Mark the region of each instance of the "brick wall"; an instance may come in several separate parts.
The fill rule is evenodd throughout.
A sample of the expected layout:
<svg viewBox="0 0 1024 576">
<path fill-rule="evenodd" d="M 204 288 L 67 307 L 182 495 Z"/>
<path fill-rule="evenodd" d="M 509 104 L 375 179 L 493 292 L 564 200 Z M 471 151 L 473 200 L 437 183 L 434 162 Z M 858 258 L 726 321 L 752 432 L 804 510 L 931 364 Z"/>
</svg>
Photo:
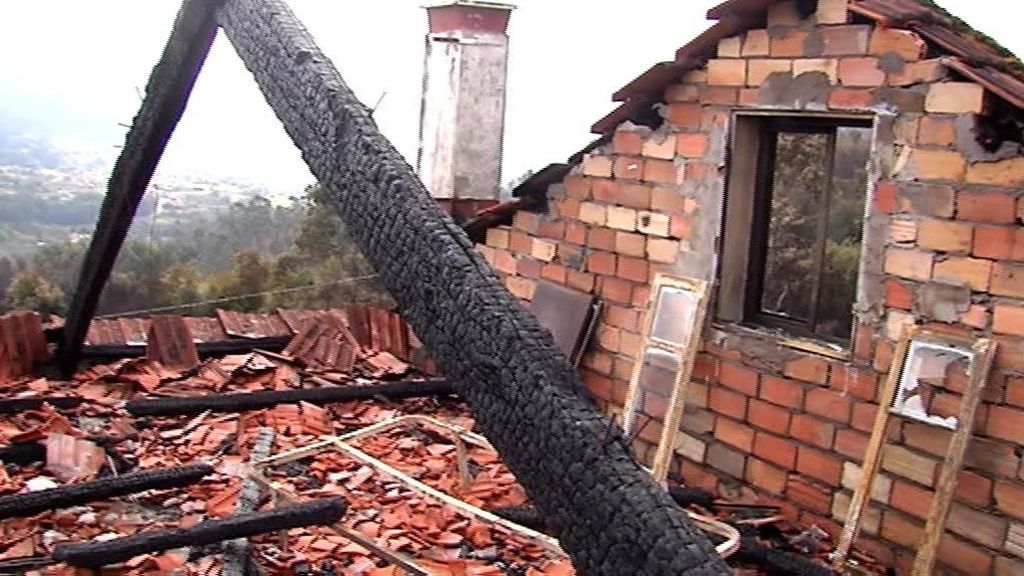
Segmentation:
<svg viewBox="0 0 1024 576">
<path fill-rule="evenodd" d="M 915 322 L 940 331 L 994 336 L 1000 345 L 939 556 L 942 572 L 990 575 L 1024 574 L 1024 240 L 1024 156 L 981 150 L 970 133 L 976 116 L 990 111 L 993 97 L 976 84 L 954 77 L 914 32 L 860 24 L 845 13 L 843 1 L 821 0 L 817 14 L 803 21 L 792 2 L 775 3 L 769 11 L 767 26 L 720 42 L 718 56 L 665 90 L 662 126 L 654 130 L 623 123 L 608 144 L 588 155 L 560 184 L 550 187 L 550 214 L 518 213 L 511 226 L 492 228 L 480 249 L 519 299 L 530 300 L 537 281 L 548 280 L 597 294 L 607 306 L 581 370 L 589 389 L 610 414 L 620 410 L 641 341 L 639 332 L 653 274 L 663 271 L 715 281 L 720 264 L 727 151 L 734 110 L 807 110 L 875 114 L 877 127 L 854 342 L 848 358 L 842 360 L 788 348 L 771 334 L 716 321 L 712 312 L 692 378 L 674 471 L 691 484 L 780 504 L 788 517 L 838 533 L 846 512 L 878 406 L 877 401 L 901 325 Z M 875 497 L 865 517 L 860 547 L 903 573 L 909 570 L 950 432 L 895 417 Z M 656 422 L 637 441 L 638 454 L 649 460 L 661 429 Z"/>
</svg>

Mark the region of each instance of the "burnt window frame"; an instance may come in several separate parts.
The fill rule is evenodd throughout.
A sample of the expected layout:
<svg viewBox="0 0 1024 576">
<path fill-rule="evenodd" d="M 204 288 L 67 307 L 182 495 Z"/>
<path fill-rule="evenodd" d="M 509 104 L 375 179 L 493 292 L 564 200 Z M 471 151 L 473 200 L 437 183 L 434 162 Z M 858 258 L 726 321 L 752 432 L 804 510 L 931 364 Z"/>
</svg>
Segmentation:
<svg viewBox="0 0 1024 576">
<path fill-rule="evenodd" d="M 746 280 L 743 300 L 742 323 L 753 326 L 779 329 L 795 336 L 846 346 L 850 345 L 853 329 L 842 338 L 817 332 L 820 315 L 820 293 L 825 262 L 824 257 L 828 234 L 828 219 L 830 214 L 835 183 L 833 176 L 837 133 L 840 128 L 858 128 L 871 129 L 875 123 L 870 118 L 795 116 L 764 116 L 758 128 L 758 145 L 752 202 L 750 235 L 747 250 Z M 828 134 L 828 147 L 826 173 L 829 185 L 824 194 L 824 209 L 820 211 L 817 235 L 813 246 L 815 268 L 810 317 L 805 321 L 765 311 L 762 306 L 766 266 L 768 258 L 778 136 L 781 133 Z M 864 187 L 862 199 L 865 209 L 869 201 L 868 185 Z M 860 246 L 865 242 L 865 229 L 862 221 Z M 854 313 L 855 297 L 850 306 L 851 327 Z"/>
</svg>

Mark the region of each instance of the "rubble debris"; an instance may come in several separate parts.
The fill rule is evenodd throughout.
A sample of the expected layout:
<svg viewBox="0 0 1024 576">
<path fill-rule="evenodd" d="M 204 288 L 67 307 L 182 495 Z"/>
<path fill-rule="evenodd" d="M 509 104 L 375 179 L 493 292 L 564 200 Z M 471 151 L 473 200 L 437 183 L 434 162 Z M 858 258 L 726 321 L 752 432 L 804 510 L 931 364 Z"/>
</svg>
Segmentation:
<svg viewBox="0 0 1024 576">
<path fill-rule="evenodd" d="M 326 525 L 339 521 L 346 511 L 347 505 L 341 497 L 323 499 L 278 509 L 236 515 L 221 519 L 202 522 L 192 527 L 160 531 L 147 531 L 114 540 L 58 545 L 52 559 L 75 566 L 93 568 L 120 563 L 140 555 L 188 546 L 202 546 L 226 540 L 314 525 Z"/>
<path fill-rule="evenodd" d="M 126 410 L 134 416 L 164 416 L 198 414 L 206 411 L 217 412 L 241 412 L 273 407 L 278 405 L 302 402 L 318 405 L 378 397 L 394 399 L 448 395 L 456 393 L 454 387 L 447 379 L 429 379 L 425 380 L 406 380 L 369 385 L 356 385 L 277 391 L 262 391 L 250 393 L 145 399 L 127 403 Z"/>
<path fill-rule="evenodd" d="M 91 441 L 66 434 L 58 433 L 49 433 L 45 441 L 46 449 L 46 470 L 52 473 L 59 481 L 66 482 L 93 477 L 105 463 L 106 453 L 101 447 Z"/>
<path fill-rule="evenodd" d="M 13 378 L 18 378 L 29 374 L 35 365 L 49 358 L 49 351 L 47 346 L 41 318 L 39 314 L 34 312 L 15 312 L 0 316 L 0 381 Z"/>
<path fill-rule="evenodd" d="M 187 370 L 199 364 L 199 356 L 194 337 L 191 330 L 182 316 L 174 315 L 161 315 L 152 317 L 146 340 L 146 358 L 158 362 L 171 369 Z"/>
<path fill-rule="evenodd" d="M 83 504 L 92 501 L 139 492 L 152 489 L 177 487 L 193 484 L 214 471 L 210 464 L 195 464 L 188 466 L 173 468 L 141 471 L 116 477 L 111 477 L 39 491 L 0 496 L 0 519 L 31 516 L 45 511 Z"/>
<path fill-rule="evenodd" d="M 756 538 L 743 538 L 739 548 L 734 554 L 733 558 L 739 561 L 757 565 L 769 576 L 829 576 L 833 574 L 832 570 L 825 565 L 813 561 L 799 555 L 782 550 L 761 545 Z"/>
<path fill-rule="evenodd" d="M 223 572 L 223 576 L 245 576 L 247 566 L 251 564 L 249 546 L 247 538 L 238 538 L 224 543 L 224 550 L 225 562 Z M 252 512 L 257 509 L 262 492 L 259 482 L 252 478 L 247 478 L 242 487 L 236 507 L 236 513 L 242 514 Z M 265 427 L 260 429 L 250 456 L 250 465 L 270 456 L 274 438 L 274 428 Z"/>
</svg>

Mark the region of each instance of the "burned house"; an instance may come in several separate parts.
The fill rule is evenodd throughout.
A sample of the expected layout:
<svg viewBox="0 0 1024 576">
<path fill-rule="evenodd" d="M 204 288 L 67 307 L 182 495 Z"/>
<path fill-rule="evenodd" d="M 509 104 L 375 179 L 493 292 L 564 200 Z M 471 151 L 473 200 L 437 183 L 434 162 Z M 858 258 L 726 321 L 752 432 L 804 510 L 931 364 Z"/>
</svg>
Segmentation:
<svg viewBox="0 0 1024 576">
<path fill-rule="evenodd" d="M 922 541 L 937 540 L 939 571 L 997 575 L 1024 573 L 1021 447 L 1024 437 L 1024 405 L 1018 398 L 1024 341 L 1024 267 L 1019 252 L 1024 184 L 1024 65 L 1000 47 L 926 0 L 729 1 L 709 10 L 714 26 L 612 94 L 619 106 L 592 126 L 600 138 L 565 164 L 553 165 L 517 190 L 520 208 L 506 225 L 490 226 L 478 247 L 517 298 L 529 302 L 540 285 L 551 282 L 596 295 L 605 305 L 595 340 L 584 357 L 581 377 L 604 410 L 628 421 L 632 404 L 644 422 L 632 443 L 637 456 L 652 466 L 664 438 L 675 436 L 671 470 L 689 484 L 779 504 L 787 516 L 840 537 L 867 457 L 877 471 L 870 502 L 862 503 L 856 547 L 908 573 Z M 996 355 L 976 411 L 963 468 L 943 475 L 953 432 L 924 418 L 892 417 L 880 445 L 871 441 L 893 363 L 906 325 L 941 334 L 992 340 Z M 630 384 L 642 386 L 660 350 L 644 320 L 659 275 L 706 281 L 708 306 L 677 429 L 662 429 L 672 417 L 671 388 L 651 386 L 630 405 Z M 969 422 L 964 381 L 945 374 L 932 383 L 926 399 L 934 416 Z M 927 523 L 938 500 L 951 492 L 946 531 Z"/>
<path fill-rule="evenodd" d="M 302 533 L 294 547 L 313 558 L 343 556 L 340 568 L 367 574 L 418 573 L 402 550 L 432 551 L 421 564 L 452 574 L 494 574 L 497 563 L 450 552 L 464 542 L 484 548 L 496 541 L 551 574 L 726 574 L 723 556 L 737 551 L 739 536 L 708 535 L 709 524 L 679 507 L 664 488 L 666 477 L 742 502 L 766 504 L 791 522 L 832 536 L 836 568 L 864 569 L 864 557 L 903 573 L 1015 574 L 1024 571 L 1024 403 L 1019 390 L 1024 372 L 1024 289 L 1019 284 L 1020 193 L 1024 187 L 1024 67 L 998 46 L 925 0 L 731 0 L 709 11 L 716 25 L 613 94 L 620 106 L 593 126 L 600 138 L 563 164 L 549 166 L 517 188 L 515 201 L 497 205 L 494 138 L 476 141 L 488 161 L 477 166 L 461 154 L 454 116 L 481 112 L 458 98 L 424 99 L 421 138 L 433 141 L 419 159 L 427 187 L 376 129 L 372 119 L 282 0 L 185 0 L 114 174 L 62 335 L 61 364 L 70 374 L 86 345 L 105 334 L 91 317 L 135 209 L 180 116 L 215 34 L 225 33 L 395 301 L 398 313 L 358 331 L 351 315 L 293 327 L 286 312 L 274 321 L 291 341 L 285 354 L 256 353 L 167 374 L 143 362 L 90 369 L 68 383 L 18 383 L 26 394 L 81 394 L 69 409 L 111 411 L 110 425 L 125 426 L 154 406 L 191 406 L 200 414 L 142 434 L 143 469 L 237 447 L 230 468 L 238 472 L 243 454 L 258 466 L 301 464 L 298 471 L 273 477 L 312 498 L 343 497 L 341 506 L 308 512 L 333 523 L 347 506 L 366 516 L 332 537 Z M 555 535 L 508 538 L 508 526 L 478 513 L 457 521 L 390 483 L 377 493 L 356 491 L 373 474 L 324 451 L 368 462 L 405 450 L 428 456 L 392 465 L 418 470 L 433 491 L 454 490 L 477 506 L 531 501 Z M 455 1 L 466 10 L 492 12 L 463 20 L 460 8 L 431 15 L 435 67 L 474 75 L 473 61 L 503 79 L 506 5 Z M 405 364 L 386 358 L 411 352 L 421 342 L 446 380 L 424 395 L 459 395 L 469 414 L 422 402 L 317 408 L 310 398 L 348 394 L 357 374 L 378 376 Z M 407 438 L 366 439 L 382 417 L 413 411 L 474 425 L 480 436 L 449 425 L 453 446 L 418 445 Z M 576 294 L 601 304 L 593 340 L 585 350 L 566 345 L 559 320 L 586 326 L 585 314 L 540 304 L 553 294 Z M 125 548 L 119 540 L 67 547 L 17 541 L 26 564 L 70 559 L 87 568 L 104 562 L 95 551 Z M 96 452 L 66 427 L 61 405 L 46 405 L 37 429 L 6 429 L 7 436 L 63 434 L 53 456 Z M 190 522 L 244 508 L 248 499 L 211 490 L 216 479 L 180 498 Z M 195 350 L 182 356 L 182 322 L 153 320 L 149 336 L 160 362 L 195 364 Z M 254 391 L 265 411 L 211 419 L 207 395 Z M 401 531 L 403 510 L 371 511 L 404 498 L 416 502 L 418 536 Z M 202 329 L 255 336 L 242 319 L 222 316 Z M 6 343 L 37 332 L 35 318 L 3 323 Z M 263 428 L 287 437 L 289 451 L 269 457 Z M 30 364 L 40 346 L 37 338 L 5 352 Z M 130 568 L 160 572 L 172 561 L 160 554 Z M 494 96 L 485 115 L 499 131 L 501 98 Z M 476 472 L 454 463 L 469 442 Z M 299 357 L 328 364 L 317 371 L 295 369 Z M 353 569 L 357 543 L 376 556 Z M 130 405 L 110 404 L 112 382 Z M 805 545 L 812 554 L 821 539 L 811 529 Z M 47 522 L 75 524 L 59 511 Z M 466 513 L 468 503 L 439 498 Z"/>
</svg>

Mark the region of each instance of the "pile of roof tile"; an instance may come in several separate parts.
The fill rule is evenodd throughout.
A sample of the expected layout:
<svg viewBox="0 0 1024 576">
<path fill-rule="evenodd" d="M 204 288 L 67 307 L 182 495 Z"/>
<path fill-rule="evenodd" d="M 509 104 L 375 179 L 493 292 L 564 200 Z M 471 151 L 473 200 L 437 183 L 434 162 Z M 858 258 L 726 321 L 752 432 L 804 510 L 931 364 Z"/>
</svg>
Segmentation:
<svg viewBox="0 0 1024 576">
<path fill-rule="evenodd" d="M 235 513 L 256 438 L 261 428 L 274 429 L 273 454 L 314 443 L 323 435 L 338 435 L 406 414 L 428 415 L 470 429 L 473 423 L 464 405 L 452 397 L 344 402 L 319 406 L 304 402 L 239 413 L 205 413 L 189 416 L 135 418 L 123 408 L 126 401 L 146 398 L 195 396 L 267 390 L 286 390 L 331 385 L 356 386 L 376 383 L 383 377 L 413 377 L 418 373 L 391 352 L 409 344 L 393 337 L 402 331 L 369 330 L 366 338 L 348 338 L 356 331 L 341 323 L 328 330 L 300 329 L 288 354 L 252 353 L 207 360 L 194 367 L 172 369 L 150 359 L 122 360 L 85 369 L 68 382 L 22 377 L 0 380 L 0 398 L 78 398 L 82 402 L 47 404 L 0 415 L 0 449 L 38 445 L 36 455 L 0 466 L 0 496 L 72 484 L 129 471 L 172 467 L 200 462 L 214 464 L 216 472 L 185 488 L 154 490 L 0 522 L 0 561 L 51 555 L 58 543 L 108 539 L 144 531 L 191 526 L 210 518 L 221 518 Z M 292 489 L 303 500 L 341 495 L 350 505 L 343 523 L 373 539 L 377 545 L 406 554 L 417 564 L 438 575 L 573 574 L 567 559 L 524 536 L 493 526 L 427 496 L 341 452 L 330 451 L 265 470 L 268 477 Z M 433 487 L 484 509 L 525 503 L 525 493 L 494 451 L 476 446 L 468 450 L 471 483 L 462 487 L 454 444 L 444 436 L 405 426 L 353 441 L 352 445 Z M 290 529 L 284 546 L 277 534 L 252 537 L 251 557 L 265 574 L 322 574 L 378 576 L 403 573 L 368 550 L 326 527 Z M 217 546 L 140 555 L 109 573 L 138 574 L 221 574 L 225 557 Z M 350 348 L 351 361 L 338 362 L 338 350 L 317 341 L 322 338 Z M 74 569 L 57 563 L 39 574 L 73 574 Z"/>
</svg>

